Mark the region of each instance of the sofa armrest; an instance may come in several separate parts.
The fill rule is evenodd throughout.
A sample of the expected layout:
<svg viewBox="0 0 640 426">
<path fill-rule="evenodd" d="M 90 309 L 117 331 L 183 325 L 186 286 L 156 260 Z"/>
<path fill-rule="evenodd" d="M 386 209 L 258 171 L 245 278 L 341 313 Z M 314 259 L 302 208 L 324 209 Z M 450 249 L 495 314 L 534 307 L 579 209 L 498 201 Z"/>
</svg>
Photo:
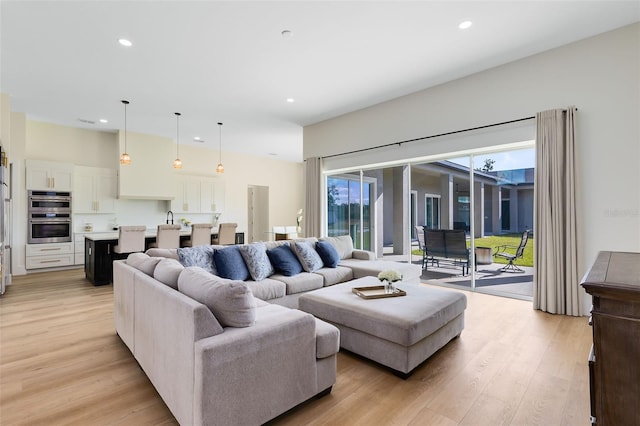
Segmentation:
<svg viewBox="0 0 640 426">
<path fill-rule="evenodd" d="M 340 344 L 340 333 L 338 328 L 331 324 L 316 318 L 315 320 L 316 324 L 316 358 L 321 359 L 333 356 L 338 353 Z"/>
<path fill-rule="evenodd" d="M 374 252 L 365 250 L 354 249 L 352 252 L 352 258 L 362 260 L 376 260 L 376 257 Z"/>
<path fill-rule="evenodd" d="M 262 424 L 309 398 L 317 393 L 316 346 L 316 325 L 314 317 L 301 311 L 270 305 L 258 309 L 255 326 L 243 328 L 226 328 L 224 333 L 197 341 L 195 349 L 195 371 L 194 424 L 212 423 L 213 418 L 216 424 Z"/>
</svg>

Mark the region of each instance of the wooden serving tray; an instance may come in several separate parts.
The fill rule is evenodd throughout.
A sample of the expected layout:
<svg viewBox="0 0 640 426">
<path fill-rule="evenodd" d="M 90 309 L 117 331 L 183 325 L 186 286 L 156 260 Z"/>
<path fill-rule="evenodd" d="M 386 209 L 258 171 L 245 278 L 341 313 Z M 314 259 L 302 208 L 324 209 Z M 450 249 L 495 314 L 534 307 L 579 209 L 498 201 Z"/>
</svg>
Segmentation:
<svg viewBox="0 0 640 426">
<path fill-rule="evenodd" d="M 376 286 L 358 287 L 352 288 L 352 292 L 360 297 L 364 299 L 372 299 L 393 297 L 406 296 L 406 292 L 396 287 L 394 293 L 385 293 L 385 285 Z"/>
</svg>

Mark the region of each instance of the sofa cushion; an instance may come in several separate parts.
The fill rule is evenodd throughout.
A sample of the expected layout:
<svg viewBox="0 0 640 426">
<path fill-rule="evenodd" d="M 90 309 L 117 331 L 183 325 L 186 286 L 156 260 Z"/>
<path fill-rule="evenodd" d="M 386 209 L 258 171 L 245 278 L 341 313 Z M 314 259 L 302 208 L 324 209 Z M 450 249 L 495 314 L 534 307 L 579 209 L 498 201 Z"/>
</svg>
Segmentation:
<svg viewBox="0 0 640 426">
<path fill-rule="evenodd" d="M 240 245 L 239 249 L 251 276 L 254 281 L 259 281 L 263 280 L 271 275 L 275 272 L 267 255 L 265 243 L 257 242 L 246 245 Z"/>
<path fill-rule="evenodd" d="M 316 250 L 318 254 L 322 260 L 325 267 L 334 268 L 337 266 L 340 260 L 340 256 L 334 247 L 330 242 L 323 240 L 316 242 Z"/>
<path fill-rule="evenodd" d="M 179 261 L 184 267 L 194 266 L 198 266 L 211 273 L 217 275 L 217 273 L 213 259 L 214 250 L 212 246 L 203 245 L 193 247 L 177 248 L 177 253 Z"/>
<path fill-rule="evenodd" d="M 321 288 L 323 287 L 323 277 L 314 273 L 301 272 L 293 276 L 286 276 L 282 274 L 275 274 L 270 277 L 271 279 L 281 281 L 286 284 L 286 294 L 293 294 L 300 293 Z"/>
<path fill-rule="evenodd" d="M 221 325 L 233 327 L 247 327 L 254 324 L 256 315 L 256 303 L 252 293 L 247 284 L 242 281 L 225 282 L 199 267 L 188 267 L 179 275 L 178 286 L 180 292 L 205 305 L 209 308 Z"/>
<path fill-rule="evenodd" d="M 245 281 L 251 290 L 255 298 L 262 300 L 269 300 L 284 297 L 286 293 L 286 284 L 281 281 L 269 278 L 258 281 Z"/>
<path fill-rule="evenodd" d="M 267 254 L 276 272 L 286 276 L 292 276 L 298 274 L 304 270 L 296 256 L 292 251 L 289 245 L 285 244 L 269 250 L 267 250 Z"/>
<path fill-rule="evenodd" d="M 330 237 L 323 237 L 321 240 L 331 243 L 339 255 L 341 259 L 348 259 L 352 257 L 353 247 L 353 241 L 349 235 L 342 235 L 344 236 Z"/>
<path fill-rule="evenodd" d="M 184 269 L 184 266 L 178 261 L 174 259 L 162 258 L 158 263 L 154 271 L 153 276 L 155 279 L 165 284 L 174 289 L 178 290 L 178 278 L 180 274 Z"/>
<path fill-rule="evenodd" d="M 312 242 L 304 241 L 295 241 L 291 243 L 292 249 L 297 256 L 303 268 L 307 272 L 313 272 L 323 267 L 323 262 L 321 258 L 314 248 Z"/>
<path fill-rule="evenodd" d="M 131 266 L 141 271 L 150 276 L 154 276 L 153 275 L 156 265 L 163 259 L 158 257 L 151 257 L 144 253 L 131 253 L 127 258 L 126 263 Z"/>
<path fill-rule="evenodd" d="M 249 278 L 250 275 L 246 265 L 240 252 L 238 246 L 229 246 L 215 251 L 213 256 L 216 270 L 219 276 L 233 280 L 239 280 L 243 281 Z"/>
<path fill-rule="evenodd" d="M 178 259 L 177 249 L 173 248 L 174 249 L 158 248 L 149 248 L 145 253 L 150 256 L 153 257 L 159 257 L 170 258 L 178 260 L 179 258 Z"/>
<path fill-rule="evenodd" d="M 277 240 L 275 241 L 268 241 L 264 242 L 266 249 L 268 250 L 284 245 L 288 245 L 290 241 L 286 240 Z"/>
<path fill-rule="evenodd" d="M 334 268 L 329 268 L 325 267 L 318 270 L 313 273 L 323 276 L 324 281 L 324 287 L 348 281 L 353 279 L 353 273 L 352 269 L 347 267 L 342 266 L 338 266 Z"/>
</svg>

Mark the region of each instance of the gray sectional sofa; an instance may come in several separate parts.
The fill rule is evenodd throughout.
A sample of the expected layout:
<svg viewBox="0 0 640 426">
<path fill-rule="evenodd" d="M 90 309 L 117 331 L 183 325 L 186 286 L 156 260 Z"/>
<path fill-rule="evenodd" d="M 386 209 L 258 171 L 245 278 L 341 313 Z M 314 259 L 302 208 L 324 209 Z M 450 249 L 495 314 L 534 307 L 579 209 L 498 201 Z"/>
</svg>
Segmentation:
<svg viewBox="0 0 640 426">
<path fill-rule="evenodd" d="M 313 290 L 391 269 L 401 270 L 406 282 L 419 282 L 420 266 L 375 260 L 372 253 L 354 249 L 349 236 L 320 240 L 312 239 L 248 244 L 228 250 L 207 246 L 186 251 L 181 250 L 151 249 L 144 253 L 133 253 L 125 260 L 114 261 L 114 327 L 179 423 L 185 425 L 261 424 L 274 418 L 310 398 L 329 392 L 336 379 L 336 356 L 341 341 L 338 328 L 297 309 L 299 296 Z M 273 267 L 281 262 L 277 254 L 290 260 L 293 252 L 304 270 L 291 274 Z M 222 270 L 237 261 L 239 253 L 252 276 L 239 280 L 236 270 Z M 318 260 L 308 248 L 329 247 L 332 258 Z M 233 278 L 223 278 L 216 274 L 225 272 Z M 208 264 L 212 259 L 220 271 Z M 218 252 L 224 253 L 222 258 L 215 257 Z"/>
<path fill-rule="evenodd" d="M 404 283 L 419 284 L 422 271 L 421 267 L 417 265 L 382 260 L 378 260 L 373 252 L 364 250 L 354 249 L 351 237 L 347 236 L 317 238 L 311 237 L 292 240 L 284 240 L 227 247 L 221 246 L 210 246 L 211 250 L 236 247 L 241 250 L 257 244 L 263 244 L 266 251 L 285 245 L 293 247 L 306 243 L 315 244 L 320 241 L 328 243 L 335 249 L 339 258 L 337 266 L 333 267 L 322 266 L 316 269 L 306 267 L 302 260 L 303 269 L 300 273 L 290 276 L 285 275 L 276 271 L 264 278 L 256 280 L 250 275 L 245 280 L 256 297 L 267 302 L 277 304 L 291 308 L 298 308 L 298 298 L 306 292 L 359 278 L 366 276 L 377 276 L 379 272 L 391 269 L 397 270 L 402 274 Z M 146 252 L 149 256 L 179 259 L 179 249 L 150 249 Z M 249 256 L 244 256 L 245 264 L 251 263 L 247 261 Z"/>
<path fill-rule="evenodd" d="M 262 424 L 315 395 L 329 392 L 336 379 L 336 354 L 339 349 L 339 329 L 301 311 L 267 303 L 254 297 L 245 282 L 235 281 L 225 283 L 198 267 L 182 267 L 176 260 L 150 257 L 142 253 L 137 253 L 124 260 L 114 262 L 114 320 L 117 333 L 130 350 L 178 422 L 183 425 L 205 425 Z"/>
</svg>

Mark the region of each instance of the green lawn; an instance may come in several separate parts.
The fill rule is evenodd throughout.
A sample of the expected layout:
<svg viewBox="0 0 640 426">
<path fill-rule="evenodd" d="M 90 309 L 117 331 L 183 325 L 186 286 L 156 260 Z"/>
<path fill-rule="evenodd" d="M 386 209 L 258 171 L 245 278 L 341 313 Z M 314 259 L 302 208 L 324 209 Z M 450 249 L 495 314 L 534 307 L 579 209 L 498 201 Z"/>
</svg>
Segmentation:
<svg viewBox="0 0 640 426">
<path fill-rule="evenodd" d="M 521 234 L 505 234 L 507 235 L 492 236 L 475 239 L 475 243 L 476 247 L 491 247 L 495 254 L 497 246 L 507 245 L 514 247 L 507 250 L 510 253 L 515 253 L 515 248 L 519 245 L 521 238 Z M 532 236 L 529 236 L 529 239 L 525 247 L 523 258 L 514 261 L 516 265 L 533 267 L 533 249 L 534 240 Z M 494 257 L 493 258 L 494 263 L 499 263 L 506 264 L 507 260 L 502 258 Z M 412 254 L 421 256 L 422 254 L 420 250 L 417 249 L 412 251 Z"/>
</svg>

